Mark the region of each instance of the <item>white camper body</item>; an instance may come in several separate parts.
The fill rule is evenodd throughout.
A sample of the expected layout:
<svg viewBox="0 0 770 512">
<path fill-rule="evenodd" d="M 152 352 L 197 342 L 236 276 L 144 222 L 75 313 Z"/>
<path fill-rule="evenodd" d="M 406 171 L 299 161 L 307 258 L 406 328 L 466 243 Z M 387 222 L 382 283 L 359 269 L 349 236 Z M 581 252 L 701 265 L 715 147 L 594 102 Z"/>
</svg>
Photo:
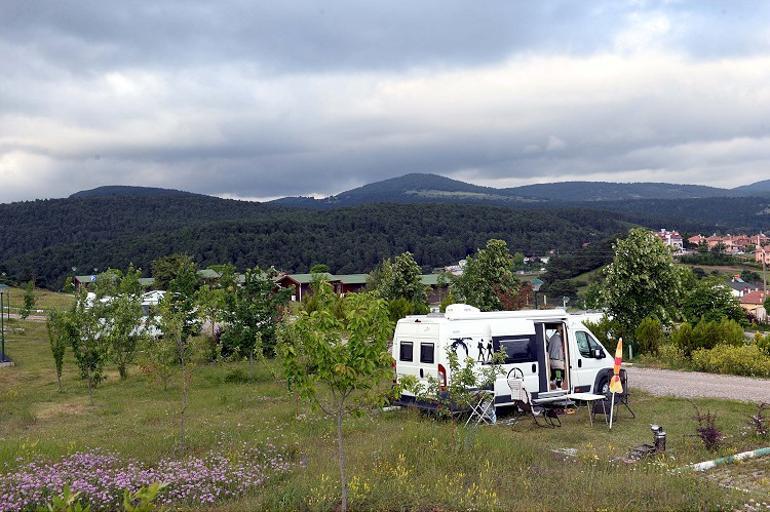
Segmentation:
<svg viewBox="0 0 770 512">
<path fill-rule="evenodd" d="M 445 385 L 451 378 L 446 350 L 456 350 L 462 363 L 468 356 L 475 360 L 477 370 L 490 363 L 492 355 L 502 349 L 507 353 L 502 374 L 494 383 L 495 407 L 513 405 L 507 377 L 516 367 L 524 375 L 524 385 L 534 399 L 543 398 L 576 392 L 603 392 L 607 387 L 612 371 L 614 360 L 592 333 L 583 325 L 581 317 L 569 315 L 564 309 L 485 312 L 464 304 L 452 304 L 444 314 L 414 315 L 398 321 L 394 335 L 392 350 L 397 380 L 410 375 L 425 383 L 432 377 Z M 559 362 L 549 358 L 549 342 L 560 327 L 562 334 L 563 359 Z M 414 396 L 405 392 L 401 398 L 402 402 L 414 401 Z M 563 366 L 560 380 L 554 379 L 554 369 Z"/>
</svg>

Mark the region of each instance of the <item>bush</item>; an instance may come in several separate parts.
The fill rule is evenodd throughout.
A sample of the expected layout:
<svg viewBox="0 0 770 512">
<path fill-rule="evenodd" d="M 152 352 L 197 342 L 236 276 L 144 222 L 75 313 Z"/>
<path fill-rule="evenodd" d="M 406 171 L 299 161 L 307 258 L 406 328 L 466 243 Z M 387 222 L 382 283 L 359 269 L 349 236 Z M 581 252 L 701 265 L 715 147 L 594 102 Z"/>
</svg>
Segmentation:
<svg viewBox="0 0 770 512">
<path fill-rule="evenodd" d="M 756 345 L 765 355 L 770 356 L 770 334 L 764 335 L 758 331 L 754 337 L 754 341 Z"/>
<path fill-rule="evenodd" d="M 665 343 L 660 346 L 657 356 L 658 360 L 662 362 L 667 366 L 675 368 L 682 368 L 687 367 L 689 362 L 678 346 L 672 343 Z"/>
<path fill-rule="evenodd" d="M 716 373 L 740 375 L 756 377 L 770 377 L 770 357 L 764 354 L 757 345 L 752 344 L 740 346 L 719 345 L 711 349 L 697 349 L 692 354 L 692 367 L 697 370 Z"/>
<path fill-rule="evenodd" d="M 686 357 L 690 357 L 693 351 L 698 348 L 695 344 L 693 329 L 689 323 L 684 323 L 675 330 L 672 335 L 672 341 L 674 346 Z"/>
<path fill-rule="evenodd" d="M 745 339 L 743 329 L 738 323 L 733 320 L 725 319 L 718 321 L 708 321 L 702 318 L 693 329 L 689 324 L 682 324 L 673 334 L 672 340 L 686 356 L 689 356 L 695 351 L 699 349 L 711 349 L 719 345 L 740 346 L 745 344 Z"/>
<path fill-rule="evenodd" d="M 661 322 L 656 317 L 647 317 L 640 323 L 635 332 L 635 339 L 640 354 L 649 354 L 653 355 L 658 354 L 659 349 L 665 338 L 665 336 Z"/>
</svg>

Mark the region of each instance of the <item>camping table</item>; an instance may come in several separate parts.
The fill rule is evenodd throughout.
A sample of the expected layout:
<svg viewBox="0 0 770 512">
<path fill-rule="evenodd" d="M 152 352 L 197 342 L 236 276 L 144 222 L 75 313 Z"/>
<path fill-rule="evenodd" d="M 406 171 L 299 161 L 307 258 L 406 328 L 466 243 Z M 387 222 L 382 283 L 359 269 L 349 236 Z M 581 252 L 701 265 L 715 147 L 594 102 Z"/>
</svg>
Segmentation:
<svg viewBox="0 0 770 512">
<path fill-rule="evenodd" d="M 474 393 L 474 400 L 471 404 L 471 413 L 465 424 L 466 426 L 473 421 L 478 425 L 483 423 L 486 424 L 493 424 L 496 420 L 494 408 L 494 392 L 487 390 L 479 390 Z"/>
<path fill-rule="evenodd" d="M 593 426 L 594 409 L 593 404 L 595 402 L 601 400 L 603 408 L 605 407 L 604 400 L 606 400 L 606 396 L 601 394 L 585 393 L 574 393 L 566 395 L 566 397 L 572 400 L 580 402 L 585 402 L 587 405 L 590 425 Z M 605 409 L 605 417 L 606 415 L 606 407 Z"/>
</svg>

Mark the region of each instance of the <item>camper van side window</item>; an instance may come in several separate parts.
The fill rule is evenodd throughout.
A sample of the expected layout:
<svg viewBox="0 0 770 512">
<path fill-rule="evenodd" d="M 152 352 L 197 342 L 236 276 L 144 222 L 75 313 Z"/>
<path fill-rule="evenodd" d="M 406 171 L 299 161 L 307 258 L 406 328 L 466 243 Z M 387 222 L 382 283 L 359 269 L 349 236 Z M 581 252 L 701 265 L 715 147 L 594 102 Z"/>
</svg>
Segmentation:
<svg viewBox="0 0 770 512">
<path fill-rule="evenodd" d="M 413 342 L 402 341 L 400 344 L 400 353 L 399 357 L 400 361 L 404 361 L 413 362 Z"/>
<path fill-rule="evenodd" d="M 493 337 L 493 348 L 496 353 L 502 348 L 506 354 L 505 364 L 529 362 L 533 362 L 537 360 L 535 349 L 535 336 L 503 336 L 501 337 Z"/>
<path fill-rule="evenodd" d="M 434 363 L 434 343 L 420 343 L 420 363 L 426 363 L 430 364 Z"/>
</svg>

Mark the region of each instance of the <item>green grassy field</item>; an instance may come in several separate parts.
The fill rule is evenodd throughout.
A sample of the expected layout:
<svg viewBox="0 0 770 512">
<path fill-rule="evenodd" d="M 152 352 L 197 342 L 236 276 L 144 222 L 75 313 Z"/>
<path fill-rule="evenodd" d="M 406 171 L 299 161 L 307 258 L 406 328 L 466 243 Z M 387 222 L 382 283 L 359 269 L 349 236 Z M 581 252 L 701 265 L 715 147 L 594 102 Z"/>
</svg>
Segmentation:
<svg viewBox="0 0 770 512">
<path fill-rule="evenodd" d="M 671 473 L 669 469 L 714 457 L 693 436 L 692 406 L 687 401 L 657 398 L 634 392 L 631 400 L 638 417 L 634 421 L 624 412 L 611 432 L 601 420 L 590 428 L 585 409 L 564 418 L 562 429 L 536 429 L 528 418 L 513 426 L 499 425 L 464 429 L 406 409 L 349 419 L 345 424 L 351 479 L 351 509 L 356 510 L 684 510 L 732 509 L 755 495 L 728 490 L 701 476 Z M 98 447 L 149 463 L 176 455 L 180 387 L 177 377 L 166 392 L 134 367 L 124 383 L 111 368 L 106 382 L 97 389 L 93 406 L 70 358 L 65 365 L 64 392 L 58 393 L 44 323 L 14 322 L 7 349 L 17 366 L 0 370 L 0 473 L 34 459 L 52 460 L 75 451 Z M 230 383 L 237 370 L 249 374 L 247 363 L 205 364 L 196 367 L 188 416 L 189 451 L 195 455 L 239 445 L 273 442 L 297 464 L 292 471 L 245 497 L 215 505 L 205 510 L 240 511 L 265 510 L 334 510 L 338 502 L 336 457 L 333 422 L 304 404 L 299 418 L 295 417 L 296 405 L 283 382 L 272 373 L 278 368 L 271 363 L 257 366 L 252 383 Z M 709 399 L 698 402 L 701 408 L 718 412 L 718 424 L 728 436 L 721 455 L 761 446 L 762 442 L 741 433 L 753 405 Z M 630 466 L 610 461 L 650 438 L 649 423 L 660 423 L 668 433 L 668 456 Z M 577 458 L 565 460 L 550 451 L 557 448 L 576 448 Z"/>
<path fill-rule="evenodd" d="M 55 292 L 40 288 L 35 288 L 35 295 L 36 298 L 34 310 L 39 310 L 48 311 L 54 309 L 62 309 L 68 307 L 74 302 L 74 295 Z M 25 291 L 21 288 L 12 287 L 5 291 L 6 295 L 5 299 L 10 298 L 10 305 L 12 312 L 16 313 L 23 307 Z"/>
</svg>

